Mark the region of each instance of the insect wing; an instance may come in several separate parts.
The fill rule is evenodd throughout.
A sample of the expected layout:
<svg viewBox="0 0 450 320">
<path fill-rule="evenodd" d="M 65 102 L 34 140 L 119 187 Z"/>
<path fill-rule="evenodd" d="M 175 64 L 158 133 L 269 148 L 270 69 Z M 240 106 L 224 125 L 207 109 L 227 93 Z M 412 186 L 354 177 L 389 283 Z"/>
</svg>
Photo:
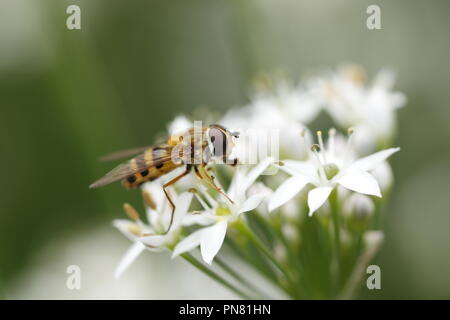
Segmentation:
<svg viewBox="0 0 450 320">
<path fill-rule="evenodd" d="M 119 180 L 121 180 L 134 174 L 153 167 L 157 167 L 166 162 L 171 160 L 171 155 L 173 147 L 168 145 L 160 146 L 148 149 L 144 152 L 126 162 L 119 165 L 115 168 L 109 172 L 103 177 L 90 185 L 90 188 L 95 188 L 103 186 Z"/>
</svg>

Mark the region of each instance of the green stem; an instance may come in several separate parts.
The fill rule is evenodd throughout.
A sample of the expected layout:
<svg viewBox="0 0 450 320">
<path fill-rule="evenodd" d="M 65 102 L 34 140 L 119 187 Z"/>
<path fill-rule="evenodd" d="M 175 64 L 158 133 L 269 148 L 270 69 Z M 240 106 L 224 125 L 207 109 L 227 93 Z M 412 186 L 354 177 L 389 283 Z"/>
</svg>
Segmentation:
<svg viewBox="0 0 450 320">
<path fill-rule="evenodd" d="M 365 275 L 365 271 L 370 262 L 372 261 L 378 252 L 383 242 L 381 241 L 366 248 L 356 262 L 354 269 L 343 289 L 337 298 L 341 300 L 345 300 L 352 299 L 355 295 L 358 289 L 361 284 L 363 276 Z"/>
<path fill-rule="evenodd" d="M 272 262 L 275 267 L 285 276 L 289 283 L 293 283 L 293 282 L 290 276 L 287 272 L 280 264 L 275 258 L 271 252 L 264 246 L 251 229 L 242 220 L 238 222 L 238 227 L 241 232 L 259 249 L 268 260 Z"/>
<path fill-rule="evenodd" d="M 296 250 L 293 248 L 292 244 L 288 241 L 283 233 L 282 228 L 282 221 L 279 221 L 279 223 L 274 223 L 274 227 L 270 225 L 266 218 L 258 214 L 253 215 L 265 229 L 267 229 L 273 238 L 281 242 L 286 249 L 288 254 L 288 262 L 287 260 L 288 267 L 291 267 L 290 270 L 294 271 L 293 278 L 294 276 L 295 282 L 288 284 L 299 294 L 295 296 L 298 297 L 303 296 L 302 287 L 300 284 L 301 280 L 300 279 L 303 273 L 302 268 L 303 268 L 298 259 Z"/>
<path fill-rule="evenodd" d="M 242 284 L 259 296 L 259 300 L 262 297 L 266 297 L 268 296 L 263 293 L 251 283 L 241 276 L 223 261 L 220 257 L 216 256 L 214 260 L 220 267 L 238 282 Z"/>
<path fill-rule="evenodd" d="M 340 291 L 339 290 L 340 284 L 340 275 L 341 263 L 340 259 L 341 255 L 340 240 L 340 230 L 339 215 L 338 208 L 337 191 L 333 190 L 330 196 L 330 202 L 334 233 L 334 248 L 335 248 L 334 252 L 335 274 L 336 292 Z"/>
<path fill-rule="evenodd" d="M 266 260 L 260 261 L 253 258 L 243 252 L 239 249 L 239 245 L 229 238 L 227 237 L 226 242 L 230 249 L 234 250 L 234 253 L 249 265 L 253 267 L 256 270 L 263 276 L 273 284 L 278 287 L 284 291 L 285 289 L 279 282 L 275 274 L 262 266 L 261 264 L 266 262 Z M 272 266 L 267 266 L 270 267 Z"/>
<path fill-rule="evenodd" d="M 219 275 L 204 265 L 189 253 L 185 253 L 180 256 L 185 259 L 187 261 L 192 265 L 201 271 L 212 279 L 220 283 L 235 293 L 240 297 L 247 300 L 250 299 L 249 296 L 244 293 L 239 289 L 237 288 L 228 281 L 224 279 Z"/>
</svg>

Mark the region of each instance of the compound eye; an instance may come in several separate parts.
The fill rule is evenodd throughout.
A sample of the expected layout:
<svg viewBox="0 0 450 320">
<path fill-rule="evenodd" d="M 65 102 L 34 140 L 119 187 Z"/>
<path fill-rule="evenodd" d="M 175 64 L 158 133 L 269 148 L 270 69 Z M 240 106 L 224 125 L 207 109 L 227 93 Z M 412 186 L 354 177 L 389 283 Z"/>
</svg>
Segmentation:
<svg viewBox="0 0 450 320">
<path fill-rule="evenodd" d="M 221 130 L 217 128 L 211 128 L 209 131 L 209 138 L 213 147 L 213 148 L 212 152 L 214 156 L 219 157 L 223 156 L 226 152 L 227 148 L 227 140 L 224 132 Z"/>
</svg>

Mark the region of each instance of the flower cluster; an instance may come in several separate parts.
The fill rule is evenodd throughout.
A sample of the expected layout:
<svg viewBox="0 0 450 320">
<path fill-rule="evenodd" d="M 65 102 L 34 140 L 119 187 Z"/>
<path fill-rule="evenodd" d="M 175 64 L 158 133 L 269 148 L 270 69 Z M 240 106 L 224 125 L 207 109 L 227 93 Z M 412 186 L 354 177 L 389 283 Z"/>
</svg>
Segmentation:
<svg viewBox="0 0 450 320">
<path fill-rule="evenodd" d="M 383 70 L 376 75 L 372 83 L 367 83 L 364 71 L 359 66 L 345 65 L 334 71 L 321 74 L 294 85 L 283 79 L 266 78 L 260 81 L 248 105 L 231 109 L 217 122 L 231 131 L 238 131 L 242 134 L 235 142 L 234 156 L 240 160 L 235 169 L 219 165 L 211 167 L 214 180 L 226 196 L 195 177 L 194 172 L 190 178 L 171 187 L 170 192 L 176 207 L 171 224 L 172 208 L 161 187 L 169 176 L 142 185 L 142 190 L 146 213 L 146 222 L 130 204 L 124 204 L 124 210 L 131 219 L 114 221 L 114 225 L 133 243 L 115 270 L 118 277 L 145 250 L 157 251 L 168 250 L 173 257 L 180 256 L 242 297 L 255 297 L 261 290 L 226 263 L 219 253 L 224 244 L 231 249 L 225 254 L 234 255 L 291 298 L 325 298 L 352 297 L 356 291 L 361 268 L 373 258 L 383 239 L 380 220 L 384 196 L 390 191 L 393 180 L 391 167 L 386 160 L 400 149 L 391 145 L 395 137 L 397 124 L 396 113 L 406 100 L 403 94 L 393 91 L 394 78 L 391 71 Z M 168 127 L 169 134 L 185 130 L 193 125 L 186 117 L 178 117 Z M 323 118 L 333 121 L 335 128 L 328 129 L 327 134 L 317 130 L 314 134 L 308 128 L 315 127 Z M 262 154 L 254 145 L 261 146 L 262 141 L 271 145 Z M 222 272 L 215 272 L 209 267 L 215 261 Z"/>
</svg>

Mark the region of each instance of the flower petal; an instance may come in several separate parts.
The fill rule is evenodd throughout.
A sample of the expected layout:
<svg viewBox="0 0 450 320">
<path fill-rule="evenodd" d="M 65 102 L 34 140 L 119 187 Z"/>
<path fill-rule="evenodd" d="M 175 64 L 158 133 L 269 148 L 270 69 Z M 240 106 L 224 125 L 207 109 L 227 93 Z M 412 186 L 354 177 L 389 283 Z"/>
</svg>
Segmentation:
<svg viewBox="0 0 450 320">
<path fill-rule="evenodd" d="M 187 213 L 193 197 L 193 194 L 190 192 L 183 192 L 178 198 L 176 204 L 176 208 L 174 214 L 172 226 L 171 230 L 176 230 Z"/>
<path fill-rule="evenodd" d="M 264 194 L 254 194 L 246 199 L 239 209 L 238 211 L 238 215 L 239 214 L 253 210 L 260 205 L 263 200 L 264 200 L 265 196 Z"/>
<path fill-rule="evenodd" d="M 213 259 L 220 249 L 223 243 L 225 236 L 227 228 L 227 221 L 222 221 L 212 226 L 204 229 L 203 228 L 203 233 L 200 246 L 201 246 L 201 254 L 203 259 L 206 263 L 211 264 Z"/>
<path fill-rule="evenodd" d="M 396 147 L 398 148 L 391 148 L 380 151 L 373 154 L 357 160 L 351 164 L 351 168 L 355 168 L 366 171 L 369 171 L 374 169 L 385 160 L 390 156 L 400 150 L 400 148 Z"/>
<path fill-rule="evenodd" d="M 154 234 L 156 235 L 150 235 L 139 238 L 139 241 L 148 246 L 152 248 L 158 248 L 162 246 L 169 238 L 167 234 L 163 235 L 159 234 Z"/>
<path fill-rule="evenodd" d="M 342 175 L 338 175 L 334 181 L 338 183 L 346 188 L 356 192 L 381 197 L 381 192 L 377 180 L 369 173 L 365 171 L 353 169 L 346 171 Z"/>
<path fill-rule="evenodd" d="M 300 175 L 305 177 L 310 182 L 316 182 L 317 180 L 317 174 L 315 174 L 317 171 L 317 166 L 315 165 L 310 161 L 285 160 L 283 160 L 284 165 L 279 167 L 281 170 L 291 175 Z"/>
<path fill-rule="evenodd" d="M 310 216 L 325 203 L 334 187 L 328 186 L 324 187 L 318 187 L 311 190 L 308 194 L 308 201 L 309 213 L 308 215 Z"/>
<path fill-rule="evenodd" d="M 215 215 L 211 214 L 208 212 L 204 212 L 200 213 L 196 213 L 188 214 L 183 217 L 182 224 L 184 226 L 201 225 L 206 226 L 211 224 L 215 222 L 216 220 Z"/>
<path fill-rule="evenodd" d="M 138 238 L 139 234 L 143 232 L 143 227 L 135 222 L 130 220 L 124 219 L 116 219 L 114 220 L 113 221 L 113 226 L 117 228 L 120 232 L 126 236 L 129 240 L 134 241 Z"/>
<path fill-rule="evenodd" d="M 114 272 L 114 274 L 115 278 L 119 278 L 123 273 L 136 259 L 145 249 L 145 247 L 142 243 L 138 242 L 135 242 L 125 253 L 122 257 Z"/>
<path fill-rule="evenodd" d="M 267 168 L 268 166 L 274 162 L 274 158 L 268 157 L 263 160 L 257 165 L 250 170 L 246 176 L 246 178 L 242 181 L 242 185 L 240 186 L 240 190 L 241 192 L 245 192 L 256 180 Z"/>
<path fill-rule="evenodd" d="M 306 177 L 300 175 L 296 175 L 289 178 L 280 185 L 274 193 L 270 199 L 269 204 L 269 211 L 272 211 L 279 207 L 287 202 L 300 192 L 309 181 Z"/>
<path fill-rule="evenodd" d="M 172 257 L 173 258 L 181 254 L 191 250 L 200 245 L 201 240 L 203 233 L 205 229 L 203 228 L 194 232 L 185 238 L 177 244 L 173 252 Z"/>
<path fill-rule="evenodd" d="M 192 128 L 193 124 L 187 117 L 183 115 L 178 115 L 168 126 L 168 132 L 172 135 L 180 134 Z"/>
</svg>

